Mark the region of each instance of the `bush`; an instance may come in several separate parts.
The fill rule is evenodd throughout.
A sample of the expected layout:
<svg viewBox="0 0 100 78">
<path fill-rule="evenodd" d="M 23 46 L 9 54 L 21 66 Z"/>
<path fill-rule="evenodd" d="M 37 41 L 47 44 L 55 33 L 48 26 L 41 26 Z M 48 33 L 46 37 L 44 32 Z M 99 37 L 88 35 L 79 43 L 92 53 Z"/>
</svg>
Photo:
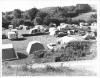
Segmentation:
<svg viewBox="0 0 100 78">
<path fill-rule="evenodd" d="M 58 47 L 60 48 L 56 48 L 53 52 L 51 51 L 38 51 L 34 52 L 33 56 L 34 54 L 34 58 L 32 59 L 35 59 L 35 62 L 39 63 L 54 62 L 59 62 L 70 61 L 79 60 L 83 60 L 81 59 L 88 57 L 86 56 L 92 54 L 90 53 L 90 49 L 92 42 L 88 41 L 74 41 L 70 42 L 61 46 Z"/>
<path fill-rule="evenodd" d="M 65 49 L 61 49 L 57 51 L 62 53 L 61 54 L 56 56 L 55 59 L 56 62 L 65 61 L 78 60 L 80 58 L 84 57 L 89 54 L 90 51 L 89 51 L 91 43 L 92 42 L 86 41 L 79 41 L 81 42 L 77 41 L 72 41 L 74 42 L 71 42 L 65 45 L 64 48 Z"/>
<path fill-rule="evenodd" d="M 78 16 L 79 13 L 70 11 L 68 11 L 68 14 L 67 12 L 66 17 L 72 17 L 70 18 Z"/>
<path fill-rule="evenodd" d="M 85 37 L 85 40 L 96 39 L 95 36 L 89 35 Z"/>
<path fill-rule="evenodd" d="M 49 65 L 47 65 L 45 69 L 47 73 L 48 72 L 61 72 L 62 70 L 60 68 L 51 66 Z"/>
<path fill-rule="evenodd" d="M 7 39 L 8 38 L 6 34 L 4 32 L 2 35 L 2 39 Z"/>
<path fill-rule="evenodd" d="M 33 56 L 34 55 L 35 62 L 41 63 L 50 62 L 55 62 L 53 61 L 58 62 L 71 61 L 76 60 L 80 60 L 84 58 L 88 55 L 90 54 L 90 49 L 92 42 L 88 41 L 74 41 L 70 42 L 62 46 L 61 45 L 61 49 L 60 47 L 54 51 L 53 52 L 51 51 L 38 51 L 34 52 Z"/>
<path fill-rule="evenodd" d="M 57 26 L 60 25 L 60 21 L 58 19 L 52 18 L 52 19 L 48 16 L 47 18 L 47 15 L 44 19 L 43 23 L 46 25 L 50 25 L 50 23 L 53 23 L 57 25 Z"/>
<path fill-rule="evenodd" d="M 87 22 L 85 20 L 79 19 L 77 20 L 71 20 L 71 24 L 75 24 L 79 25 L 80 22 Z"/>
<path fill-rule="evenodd" d="M 25 72 L 25 71 L 29 71 L 28 67 L 26 66 L 28 65 L 23 65 L 21 68 L 21 70 Z"/>
</svg>

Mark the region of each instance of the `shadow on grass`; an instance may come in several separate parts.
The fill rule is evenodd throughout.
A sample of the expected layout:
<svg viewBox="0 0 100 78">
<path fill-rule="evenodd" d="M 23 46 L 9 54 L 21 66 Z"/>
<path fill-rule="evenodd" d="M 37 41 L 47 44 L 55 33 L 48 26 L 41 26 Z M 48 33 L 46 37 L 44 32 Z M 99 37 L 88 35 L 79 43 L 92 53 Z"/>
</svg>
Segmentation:
<svg viewBox="0 0 100 78">
<path fill-rule="evenodd" d="M 67 36 L 67 34 L 61 34 L 57 35 L 57 37 L 60 37 Z"/>
<path fill-rule="evenodd" d="M 25 38 L 20 38 L 16 39 L 12 39 L 11 41 L 22 41 L 27 39 Z"/>
<path fill-rule="evenodd" d="M 35 34 L 23 34 L 22 36 L 26 37 L 31 36 L 36 36 L 43 35 L 47 35 L 49 33 L 37 33 Z"/>
<path fill-rule="evenodd" d="M 18 59 L 24 59 L 28 57 L 26 54 L 20 53 L 18 51 L 17 56 L 18 54 Z"/>
<path fill-rule="evenodd" d="M 18 59 L 16 57 L 12 59 L 4 60 L 1 61 L 4 63 L 11 61 L 18 60 L 24 59 L 28 57 L 28 55 L 21 53 L 17 52 Z"/>
</svg>

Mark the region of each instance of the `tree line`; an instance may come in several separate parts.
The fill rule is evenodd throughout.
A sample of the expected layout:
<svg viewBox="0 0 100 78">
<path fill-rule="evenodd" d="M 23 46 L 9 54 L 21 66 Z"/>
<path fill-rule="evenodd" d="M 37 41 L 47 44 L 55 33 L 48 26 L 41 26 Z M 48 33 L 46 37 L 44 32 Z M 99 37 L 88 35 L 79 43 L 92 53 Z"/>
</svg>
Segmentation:
<svg viewBox="0 0 100 78">
<path fill-rule="evenodd" d="M 2 27 L 7 28 L 9 27 L 7 26 L 11 24 L 15 26 L 13 27 L 18 27 L 18 26 L 23 24 L 24 25 L 28 26 L 41 25 L 41 24 L 49 26 L 51 23 L 56 23 L 54 24 L 58 25 L 62 22 L 69 23 L 74 23 L 71 18 L 75 17 L 82 13 L 88 13 L 86 12 L 97 11 L 93 9 L 92 9 L 90 5 L 86 4 L 77 4 L 76 6 L 72 6 L 56 7 L 51 7 L 39 9 L 35 8 L 31 8 L 31 9 L 24 11 L 19 10 L 21 9 L 15 9 L 12 11 L 6 12 L 2 12 Z M 96 18 L 96 15 L 95 15 L 93 16 L 92 17 L 92 18 Z"/>
</svg>

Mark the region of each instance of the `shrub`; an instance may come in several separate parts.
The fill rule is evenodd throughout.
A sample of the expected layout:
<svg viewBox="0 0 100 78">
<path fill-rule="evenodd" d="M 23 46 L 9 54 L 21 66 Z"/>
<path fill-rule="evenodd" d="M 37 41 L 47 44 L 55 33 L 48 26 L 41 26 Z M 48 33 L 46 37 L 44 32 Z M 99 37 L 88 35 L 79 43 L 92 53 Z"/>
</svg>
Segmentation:
<svg viewBox="0 0 100 78">
<path fill-rule="evenodd" d="M 22 71 L 28 71 L 29 70 L 27 66 L 28 65 L 23 65 L 21 68 Z"/>
<path fill-rule="evenodd" d="M 92 42 L 86 41 L 79 41 L 81 42 L 77 41 L 72 41 L 74 42 L 71 42 L 67 44 L 66 43 L 64 47 L 66 48 L 58 50 L 58 52 L 61 52 L 61 54 L 56 56 L 55 59 L 56 62 L 65 61 L 77 60 L 82 57 L 84 57 L 89 54 L 90 51 L 89 51 L 91 43 Z"/>
<path fill-rule="evenodd" d="M 45 69 L 47 73 L 48 72 L 61 72 L 62 70 L 60 68 L 51 66 L 49 65 L 47 65 Z"/>
<path fill-rule="evenodd" d="M 34 58 L 32 59 L 35 59 L 35 62 L 43 63 L 48 62 L 55 62 L 53 61 L 58 62 L 70 61 L 77 60 L 81 60 L 83 58 L 88 57 L 86 56 L 91 54 L 90 51 L 90 47 L 92 43 L 93 42 L 87 41 L 73 41 L 71 42 L 70 42 L 61 46 L 61 49 L 60 47 L 52 52 L 53 51 L 47 51 L 49 50 L 45 51 L 38 51 L 34 52 L 33 56 L 34 54 Z"/>
<path fill-rule="evenodd" d="M 60 21 L 59 20 L 55 18 L 51 18 L 48 16 L 47 15 L 44 19 L 43 23 L 46 25 L 49 25 L 49 27 L 51 23 L 53 23 L 57 25 L 57 27 L 60 23 Z"/>
<path fill-rule="evenodd" d="M 4 32 L 2 35 L 2 39 L 7 39 L 8 38 L 6 34 Z"/>
<path fill-rule="evenodd" d="M 84 38 L 85 40 L 96 39 L 95 36 L 89 35 L 88 35 Z"/>
</svg>

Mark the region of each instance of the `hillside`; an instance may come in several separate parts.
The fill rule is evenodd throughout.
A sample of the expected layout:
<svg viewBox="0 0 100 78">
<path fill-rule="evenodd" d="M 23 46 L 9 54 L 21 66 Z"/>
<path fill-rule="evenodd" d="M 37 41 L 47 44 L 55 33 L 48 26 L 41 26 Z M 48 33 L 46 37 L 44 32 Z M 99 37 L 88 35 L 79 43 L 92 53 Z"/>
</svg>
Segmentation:
<svg viewBox="0 0 100 78">
<path fill-rule="evenodd" d="M 48 13 L 49 12 L 56 11 L 54 10 L 58 7 L 48 7 L 40 9 L 39 8 L 40 11 Z"/>
<path fill-rule="evenodd" d="M 53 22 L 54 23 L 57 25 L 59 25 L 59 23 L 63 22 L 68 23 L 77 24 L 81 21 L 77 21 L 77 23 L 76 20 L 82 18 L 82 20 L 86 19 L 85 20 L 91 19 L 89 21 L 89 23 L 96 22 L 96 15 L 93 15 L 93 18 L 89 18 L 89 17 L 92 13 L 97 12 L 93 10 L 89 4 L 78 4 L 75 6 L 67 6 L 59 7 L 61 6 L 53 7 L 48 7 L 39 9 L 35 8 L 32 8 L 26 11 L 22 11 L 19 9 L 14 9 L 14 11 L 6 12 L 4 13 L 3 11 L 2 16 L 2 27 L 7 28 L 8 28 L 8 27 L 10 24 L 14 26 L 15 27 L 20 27 L 18 26 L 22 24 L 29 27 L 32 26 L 34 26 L 36 23 L 40 25 L 41 23 L 41 25 L 44 24 L 48 26 Z M 70 19 L 73 18 L 73 20 L 75 19 L 75 21 L 70 21 L 72 20 Z M 82 13 L 87 13 L 84 15 L 82 15 Z M 88 13 L 89 12 L 91 13 Z M 38 17 L 40 18 L 37 18 Z M 38 20 L 40 21 L 37 21 Z"/>
<path fill-rule="evenodd" d="M 89 13 L 84 13 L 79 15 L 79 16 L 72 18 L 72 20 L 78 21 L 79 20 L 83 20 L 87 21 L 91 19 L 91 16 L 92 14 L 96 14 L 96 12 L 87 12 Z"/>
<path fill-rule="evenodd" d="M 58 9 L 61 10 L 69 11 L 73 11 L 75 8 L 75 6 L 65 6 L 61 7 L 57 6 L 58 7 L 47 7 L 39 9 L 40 11 L 48 13 L 51 13 Z"/>
</svg>

